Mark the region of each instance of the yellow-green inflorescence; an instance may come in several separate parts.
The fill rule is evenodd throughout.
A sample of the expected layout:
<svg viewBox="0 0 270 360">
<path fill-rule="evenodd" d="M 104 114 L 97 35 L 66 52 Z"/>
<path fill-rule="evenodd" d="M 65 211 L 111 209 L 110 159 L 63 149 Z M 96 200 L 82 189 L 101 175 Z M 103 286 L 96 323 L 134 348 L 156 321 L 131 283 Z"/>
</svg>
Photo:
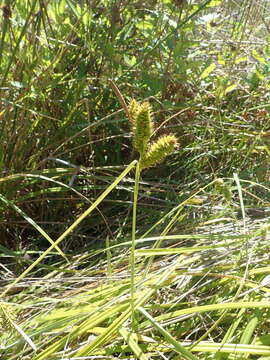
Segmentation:
<svg viewBox="0 0 270 360">
<path fill-rule="evenodd" d="M 142 157 L 145 152 L 151 136 L 153 132 L 153 127 L 151 107 L 149 103 L 145 102 L 140 105 L 133 99 L 130 106 L 130 114 L 132 122 L 133 129 L 134 135 L 134 148 L 139 152 Z"/>
<path fill-rule="evenodd" d="M 7 331 L 12 329 L 13 328 L 11 322 L 13 321 L 15 317 L 12 307 L 6 303 L 0 301 L 0 330 L 3 331 Z"/>
<path fill-rule="evenodd" d="M 160 162 L 168 155 L 173 152 L 177 144 L 177 138 L 173 135 L 166 135 L 161 137 L 153 143 L 150 143 L 150 138 L 154 130 L 151 105 L 147 102 L 140 104 L 134 99 L 130 102 L 129 109 L 129 117 L 131 122 L 133 133 L 133 145 L 136 150 L 140 153 L 140 168 L 142 169 L 147 168 L 156 164 Z"/>
</svg>

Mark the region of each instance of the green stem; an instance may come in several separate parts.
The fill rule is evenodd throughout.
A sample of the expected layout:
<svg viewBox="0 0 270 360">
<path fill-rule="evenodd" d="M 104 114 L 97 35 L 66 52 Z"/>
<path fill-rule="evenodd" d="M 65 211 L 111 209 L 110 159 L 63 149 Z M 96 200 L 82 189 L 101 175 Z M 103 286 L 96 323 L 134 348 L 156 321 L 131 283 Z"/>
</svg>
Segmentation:
<svg viewBox="0 0 270 360">
<path fill-rule="evenodd" d="M 31 7 L 28 15 L 22 29 L 14 48 L 12 53 L 9 59 L 8 64 L 2 78 L 0 85 L 0 87 L 3 87 L 4 86 L 9 73 L 9 71 L 13 63 L 15 63 L 15 57 L 18 50 L 19 50 L 20 44 L 27 30 L 27 29 L 32 17 L 33 17 L 34 12 L 37 2 L 37 0 L 34 0 Z"/>
<path fill-rule="evenodd" d="M 12 282 L 8 285 L 2 293 L 0 293 L 0 299 L 4 297 L 12 287 L 20 281 L 37 265 L 63 240 L 80 224 L 82 220 L 86 218 L 106 197 L 118 184 L 138 163 L 137 160 L 133 160 L 128 166 L 115 180 L 94 202 L 81 216 L 74 221 L 72 225 L 70 225 L 52 245 L 45 251 L 20 275 Z"/>
<path fill-rule="evenodd" d="M 3 22 L 1 35 L 0 48 L 0 66 L 2 61 L 4 48 L 5 39 L 8 29 L 10 23 L 10 19 L 7 13 L 6 17 L 4 14 L 4 9 L 10 9 L 11 3 L 11 1 L 10 0 L 6 0 L 6 1 L 2 8 L 3 12 Z"/>
<path fill-rule="evenodd" d="M 137 204 L 139 188 L 140 173 L 141 173 L 140 161 L 139 161 L 136 166 L 135 180 L 134 191 L 133 207 L 132 228 L 132 235 L 131 250 L 130 261 L 131 277 L 131 281 L 130 285 L 131 289 L 131 303 L 132 325 L 132 329 L 135 330 L 135 315 L 134 317 L 135 309 L 135 256 L 135 252 L 136 228 L 136 224 Z"/>
</svg>

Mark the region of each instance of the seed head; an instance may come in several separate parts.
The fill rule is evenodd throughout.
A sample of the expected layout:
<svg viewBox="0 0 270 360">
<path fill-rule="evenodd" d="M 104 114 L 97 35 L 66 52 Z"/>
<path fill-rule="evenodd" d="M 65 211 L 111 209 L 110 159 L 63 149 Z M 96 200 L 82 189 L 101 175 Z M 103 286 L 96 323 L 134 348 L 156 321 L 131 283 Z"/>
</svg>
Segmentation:
<svg viewBox="0 0 270 360">
<path fill-rule="evenodd" d="M 150 105 L 147 101 L 136 107 L 135 103 L 132 110 L 135 110 L 135 114 L 131 116 L 135 119 L 133 120 L 134 142 L 134 147 L 140 154 L 142 157 L 145 152 L 148 146 L 149 141 L 153 131 L 152 110 Z"/>
<path fill-rule="evenodd" d="M 145 155 L 141 160 L 141 168 L 147 168 L 156 164 L 164 160 L 165 157 L 173 152 L 175 148 L 178 144 L 177 142 L 177 138 L 173 135 L 166 135 L 168 136 L 163 136 L 161 137 L 155 142 L 151 145 L 150 146 Z"/>
</svg>

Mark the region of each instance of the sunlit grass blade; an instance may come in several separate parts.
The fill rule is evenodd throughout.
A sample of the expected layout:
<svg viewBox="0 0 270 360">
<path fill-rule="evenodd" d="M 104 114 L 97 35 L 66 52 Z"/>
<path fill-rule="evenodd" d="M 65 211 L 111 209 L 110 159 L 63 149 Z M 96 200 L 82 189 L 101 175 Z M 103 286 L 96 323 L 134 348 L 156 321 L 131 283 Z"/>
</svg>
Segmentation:
<svg viewBox="0 0 270 360">
<path fill-rule="evenodd" d="M 162 248 L 144 249 L 140 249 L 136 250 L 136 255 L 141 256 L 155 256 L 168 255 L 181 254 L 186 253 L 184 254 L 191 253 L 201 251 L 205 251 L 213 249 L 223 248 L 224 247 L 228 247 L 231 245 L 235 245 L 235 241 L 230 243 L 222 243 L 219 245 L 200 246 L 194 247 L 171 248 Z"/>
<path fill-rule="evenodd" d="M 68 262 L 69 262 L 68 258 L 66 256 L 62 251 L 55 243 L 47 233 L 31 218 L 22 210 L 16 205 L 11 201 L 10 201 L 7 199 L 1 194 L 0 195 L 0 200 L 4 202 L 7 206 L 11 207 L 19 214 L 31 225 L 47 240 L 52 244 L 63 258 Z"/>
<path fill-rule="evenodd" d="M 12 320 L 10 320 L 12 325 L 13 325 L 13 326 L 20 334 L 28 345 L 35 351 L 37 351 L 37 347 L 28 335 Z"/>
<path fill-rule="evenodd" d="M 9 314 L 9 311 L 7 310 L 5 305 L 3 305 L 0 301 L 0 320 L 2 320 L 2 316 L 1 311 L 3 314 L 6 322 L 7 321 L 9 323 L 9 327 L 6 323 L 5 325 L 7 329 L 12 326 L 22 337 L 25 341 L 27 343 L 28 343 L 31 348 L 35 351 L 37 350 L 37 348 L 36 346 L 29 336 L 23 331 L 21 327 L 17 325 L 15 321 L 13 320 Z"/>
<path fill-rule="evenodd" d="M 212 304 L 199 306 L 195 306 L 188 308 L 171 312 L 165 314 L 159 315 L 155 318 L 158 322 L 179 317 L 179 316 L 191 314 L 202 313 L 212 311 L 220 311 L 228 309 L 230 310 L 237 309 L 243 309 L 256 308 L 269 309 L 270 307 L 270 302 L 266 301 L 253 301 L 255 302 L 250 301 L 242 302 L 244 301 L 241 301 L 237 302 L 218 304 Z"/>
<path fill-rule="evenodd" d="M 76 356 L 85 356 L 90 354 L 95 350 L 99 348 L 101 348 L 106 344 L 109 339 L 113 337 L 130 317 L 131 317 L 132 313 L 133 307 L 129 306 L 127 310 L 126 310 L 115 320 L 113 322 L 104 332 L 104 333 L 99 336 L 90 344 L 88 344 L 82 347 L 76 354 Z M 151 290 L 143 292 L 140 299 L 135 301 L 134 308 L 136 309 L 137 306 L 144 303 L 145 302 L 147 298 L 151 296 Z M 39 360 L 41 359 L 36 359 Z"/>
<path fill-rule="evenodd" d="M 76 354 L 76 356 L 85 356 L 92 353 L 94 350 L 104 346 L 111 337 L 115 336 L 116 332 L 124 325 L 126 321 L 132 317 L 134 311 L 140 306 L 146 303 L 151 297 L 155 291 L 155 288 L 161 286 L 162 283 L 166 281 L 173 271 L 177 265 L 176 264 L 165 271 L 160 275 L 159 275 L 153 280 L 150 288 L 143 290 L 139 293 L 138 292 L 134 294 L 135 300 L 131 298 L 129 307 L 115 320 L 113 322 L 107 329 L 104 333 L 97 337 L 93 342 L 82 347 Z"/>
<path fill-rule="evenodd" d="M 123 338 L 127 344 L 133 352 L 137 359 L 142 360 L 147 360 L 150 358 L 142 352 L 142 350 L 138 344 L 133 337 L 132 333 L 128 332 L 123 326 L 120 330 L 119 328 L 119 333 Z"/>
<path fill-rule="evenodd" d="M 70 227 L 55 241 L 53 245 L 52 245 L 36 260 L 19 276 L 0 294 L 2 298 L 9 290 L 11 288 L 28 274 L 37 265 L 62 241 L 79 225 L 81 221 L 89 215 L 104 199 L 131 170 L 137 163 L 135 159 L 115 180 L 96 200 Z"/>
<path fill-rule="evenodd" d="M 191 360 L 198 360 L 198 358 L 192 354 L 189 350 L 182 346 L 178 341 L 174 339 L 174 337 L 159 324 L 144 308 L 140 307 L 137 309 L 146 317 L 157 331 L 163 335 L 167 342 L 167 343 L 172 345 L 175 350 L 182 355 L 184 359 Z"/>
<path fill-rule="evenodd" d="M 259 322 L 258 316 L 255 315 L 250 319 L 243 332 L 240 339 L 240 343 L 243 344 L 250 344 L 252 341 L 252 336 L 254 336 L 254 334 L 258 325 L 258 321 Z M 255 313 L 256 315 L 256 312 Z"/>
<path fill-rule="evenodd" d="M 194 347 L 193 351 L 204 352 L 208 352 L 215 353 L 219 352 L 237 355 L 241 356 L 242 355 L 247 355 L 251 354 L 258 355 L 266 355 L 270 356 L 270 346 L 259 345 L 253 344 L 247 344 L 227 343 L 223 344 L 207 342 L 203 342 Z"/>
</svg>

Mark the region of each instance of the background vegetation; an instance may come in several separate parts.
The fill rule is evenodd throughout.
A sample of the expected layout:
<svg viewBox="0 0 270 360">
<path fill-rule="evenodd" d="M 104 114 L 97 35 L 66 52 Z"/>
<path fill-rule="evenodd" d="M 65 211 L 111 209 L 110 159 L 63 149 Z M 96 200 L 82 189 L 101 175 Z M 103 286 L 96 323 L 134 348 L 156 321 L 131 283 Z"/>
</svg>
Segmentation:
<svg viewBox="0 0 270 360">
<path fill-rule="evenodd" d="M 269 0 L 155 0 L 145 1 L 5 0 L 1 3 L 0 74 L 0 281 L 3 289 L 0 303 L 1 333 L 0 357 L 4 359 L 119 359 L 270 359 L 269 312 L 269 235 L 269 93 L 269 51 Z M 175 133 L 180 145 L 163 163 L 142 172 L 137 203 L 133 198 L 135 173 L 132 161 L 138 157 L 132 146 L 132 133 L 127 116 L 113 89 L 112 80 L 128 104 L 133 99 L 150 102 L 155 120 L 154 140 L 164 134 Z M 131 287 L 129 261 L 134 205 L 138 205 L 136 219 L 135 283 Z"/>
</svg>

